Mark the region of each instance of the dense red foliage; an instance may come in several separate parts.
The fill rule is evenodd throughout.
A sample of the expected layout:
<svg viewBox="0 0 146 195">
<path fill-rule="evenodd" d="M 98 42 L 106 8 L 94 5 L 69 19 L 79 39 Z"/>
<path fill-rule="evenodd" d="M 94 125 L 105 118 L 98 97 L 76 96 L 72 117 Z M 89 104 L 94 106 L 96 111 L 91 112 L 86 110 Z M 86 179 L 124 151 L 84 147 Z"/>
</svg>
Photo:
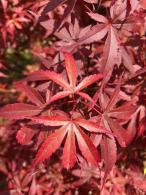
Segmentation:
<svg viewBox="0 0 146 195">
<path fill-rule="evenodd" d="M 2 182 L 0 180 L 0 194 L 20 195 L 25 194 L 33 195 L 54 194 L 87 194 L 116 195 L 125 194 L 129 195 L 140 194 L 146 194 L 146 180 L 143 173 L 146 169 L 146 112 L 145 107 L 146 99 L 146 9 L 145 1 L 131 0 L 46 0 L 39 1 L 6 0 L 0 0 L 0 29 L 1 33 L 0 42 L 1 46 L 0 51 L 0 76 L 1 80 L 0 87 L 1 98 L 0 119 L 0 175 Z"/>
</svg>

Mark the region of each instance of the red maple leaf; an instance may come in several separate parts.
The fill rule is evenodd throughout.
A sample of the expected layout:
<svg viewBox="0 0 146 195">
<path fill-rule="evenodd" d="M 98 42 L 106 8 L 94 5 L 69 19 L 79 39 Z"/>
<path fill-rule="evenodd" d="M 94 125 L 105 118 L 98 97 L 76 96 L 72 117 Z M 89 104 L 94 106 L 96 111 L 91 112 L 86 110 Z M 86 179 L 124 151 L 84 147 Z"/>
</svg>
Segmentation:
<svg viewBox="0 0 146 195">
<path fill-rule="evenodd" d="M 53 117 L 47 116 L 37 116 L 39 117 L 34 117 L 30 119 L 34 121 L 34 122 L 48 126 L 62 126 L 49 135 L 45 142 L 42 145 L 39 150 L 33 163 L 32 167 L 34 167 L 39 163 L 50 157 L 60 146 L 64 139 L 65 138 L 66 138 L 64 147 L 63 152 L 63 156 L 62 158 L 64 167 L 68 169 L 69 168 L 73 167 L 76 161 L 77 161 L 76 152 L 76 147 L 75 140 L 77 140 L 78 145 L 81 152 L 85 159 L 89 162 L 94 165 L 97 165 L 97 163 L 100 159 L 98 152 L 96 148 L 93 144 L 91 140 L 82 129 L 82 128 L 91 133 L 106 134 L 111 137 L 111 134 L 105 129 L 101 127 L 95 123 L 89 120 L 86 120 L 82 118 L 70 118 L 63 116 L 57 116 Z"/>
<path fill-rule="evenodd" d="M 64 79 L 61 74 L 59 74 L 53 71 L 42 71 L 44 70 L 37 71 L 31 74 L 26 78 L 19 82 L 22 83 L 26 81 L 48 80 L 51 80 L 62 87 L 64 90 L 51 97 L 48 103 L 51 103 L 55 101 L 63 98 L 67 96 L 74 96 L 75 94 L 80 96 L 85 99 L 93 103 L 94 103 L 93 99 L 86 93 L 82 92 L 83 89 L 94 83 L 104 77 L 103 76 L 102 74 L 95 74 L 85 77 L 78 85 L 77 82 L 77 75 L 78 75 L 76 63 L 73 57 L 70 53 L 64 53 L 65 63 L 66 72 L 68 77 L 69 82 Z"/>
</svg>

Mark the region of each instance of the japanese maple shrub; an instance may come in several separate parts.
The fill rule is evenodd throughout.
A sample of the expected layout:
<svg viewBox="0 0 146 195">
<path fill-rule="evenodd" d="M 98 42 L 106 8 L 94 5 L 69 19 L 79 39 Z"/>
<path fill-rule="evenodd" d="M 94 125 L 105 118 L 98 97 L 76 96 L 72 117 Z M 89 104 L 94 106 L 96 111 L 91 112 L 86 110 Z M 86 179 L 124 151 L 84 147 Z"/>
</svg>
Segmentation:
<svg viewBox="0 0 146 195">
<path fill-rule="evenodd" d="M 141 42 L 141 47 L 144 47 L 143 41 L 146 38 L 141 38 L 145 31 L 145 14 L 143 10 L 143 5 L 139 1 L 125 0 L 99 2 L 90 0 L 79 1 L 75 0 L 68 1 L 64 0 L 52 1 L 34 4 L 30 12 L 35 18 L 35 23 L 45 28 L 46 32 L 44 38 L 49 37 L 53 37 L 55 41 L 52 41 L 50 46 L 47 51 L 42 49 L 41 53 L 36 47 L 32 53 L 39 58 L 43 66 L 42 70 L 34 71 L 21 80 L 16 82 L 15 86 L 25 92 L 28 99 L 25 103 L 16 103 L 6 105 L 0 109 L 0 116 L 6 118 L 17 120 L 20 128 L 17 133 L 16 137 L 19 143 L 24 144 L 28 144 L 34 140 L 36 141 L 32 143 L 37 145 L 38 151 L 32 164 L 31 168 L 35 168 L 38 164 L 52 157 L 57 150 L 61 150 L 62 154 L 58 154 L 62 160 L 63 166 L 67 169 L 73 168 L 80 163 L 80 159 L 85 160 L 94 167 L 98 167 L 99 162 L 104 162 L 104 180 L 115 165 L 118 155 L 118 148 L 123 148 L 130 144 L 133 139 L 142 135 L 144 131 L 141 126 L 138 128 L 139 122 L 144 121 L 145 115 L 145 108 L 140 100 L 142 95 L 142 89 L 144 82 L 141 75 L 145 74 L 146 70 L 138 54 L 140 47 L 133 39 L 139 38 Z M 60 7 L 63 9 L 63 13 L 55 17 L 55 14 Z M 29 21 L 22 15 L 19 20 L 27 23 Z M 136 85 L 131 84 L 132 79 L 135 79 Z M 99 7 L 105 14 L 98 13 Z M 84 16 L 88 20 L 87 24 L 84 20 Z M 47 52 L 51 53 L 48 60 Z M 16 27 L 19 25 L 15 23 Z"/>
</svg>

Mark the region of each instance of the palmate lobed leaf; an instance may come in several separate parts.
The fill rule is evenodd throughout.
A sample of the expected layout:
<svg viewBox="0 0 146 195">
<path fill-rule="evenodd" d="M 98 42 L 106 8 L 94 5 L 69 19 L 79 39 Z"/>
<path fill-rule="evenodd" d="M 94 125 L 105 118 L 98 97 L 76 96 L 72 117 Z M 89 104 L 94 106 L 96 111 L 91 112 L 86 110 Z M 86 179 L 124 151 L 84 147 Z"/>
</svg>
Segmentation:
<svg viewBox="0 0 146 195">
<path fill-rule="evenodd" d="M 129 72 L 133 74 L 134 72 L 132 59 L 126 50 L 121 44 L 120 37 L 118 32 L 120 27 L 121 27 L 120 32 L 124 31 L 123 25 L 124 26 L 123 20 L 127 20 L 128 15 L 129 16 L 133 13 L 137 6 L 135 6 L 132 2 L 128 1 L 123 1 L 125 2 L 121 3 L 115 1 L 110 7 L 110 19 L 108 19 L 102 15 L 95 13 L 88 9 L 88 12 L 85 12 L 89 15 L 91 19 L 95 20 L 97 23 L 96 25 L 92 26 L 90 30 L 82 37 L 78 41 L 77 45 L 80 45 L 89 43 L 96 42 L 102 39 L 107 35 L 107 36 L 104 47 L 101 64 L 101 72 L 106 76 L 103 81 L 104 84 L 107 83 L 110 78 L 112 74 L 113 69 L 116 64 L 120 65 L 122 60 L 123 64 Z M 120 26 L 118 26 L 120 21 Z M 127 27 L 126 30 L 128 30 Z"/>
<path fill-rule="evenodd" d="M 67 53 L 64 53 L 65 66 L 69 82 L 66 81 L 62 76 L 62 75 L 57 73 L 53 71 L 43 71 L 43 70 L 32 73 L 26 78 L 21 81 L 20 80 L 20 84 L 27 81 L 49 80 L 51 80 L 62 87 L 64 90 L 51 97 L 50 101 L 47 103 L 51 103 L 55 101 L 63 98 L 72 94 L 76 94 L 89 101 L 91 101 L 92 104 L 93 102 L 93 101 L 88 94 L 86 95 L 85 93 L 81 92 L 80 91 L 94 83 L 99 80 L 103 78 L 103 74 L 95 74 L 85 77 L 79 84 L 75 84 L 77 83 L 77 66 L 75 60 L 71 54 L 66 52 Z"/>
<path fill-rule="evenodd" d="M 45 116 L 39 116 L 37 117 L 32 117 L 31 120 L 37 123 L 46 125 L 47 126 L 62 126 L 62 127 L 58 129 L 53 133 L 48 136 L 47 140 L 43 143 L 38 152 L 32 166 L 33 168 L 39 163 L 50 157 L 60 146 L 67 133 L 67 136 L 63 151 L 63 163 L 64 167 L 68 169 L 74 166 L 75 163 L 77 159 L 76 156 L 76 151 L 75 138 L 76 138 L 79 148 L 82 154 L 87 161 L 94 165 L 97 165 L 97 163 L 100 159 L 98 152 L 96 148 L 89 137 L 86 134 L 79 126 L 90 132 L 105 134 L 111 136 L 110 132 L 91 121 L 80 118 L 71 119 L 64 116 L 57 116 L 53 117 Z"/>
<path fill-rule="evenodd" d="M 48 104 L 68 96 L 72 98 L 74 93 L 97 106 L 97 103 L 104 104 L 103 109 L 94 109 L 89 112 L 80 103 L 79 106 L 74 105 L 73 109 L 80 112 L 84 116 L 88 117 L 94 116 L 96 110 L 100 112 L 97 118 L 101 117 L 105 124 L 109 126 L 109 130 L 113 132 L 114 136 L 103 136 L 103 131 L 92 122 L 81 118 L 69 119 L 56 116 L 49 119 L 47 116 L 41 116 L 34 122 L 39 122 L 46 125 L 53 126 L 58 126 L 58 130 L 54 131 L 54 135 L 50 134 L 38 156 L 35 163 L 41 162 L 46 156 L 50 157 L 59 147 L 65 143 L 63 150 L 63 165 L 68 169 L 74 166 L 77 159 L 76 155 L 77 145 L 84 157 L 90 162 L 96 165 L 99 157 L 97 152 L 91 141 L 92 137 L 87 136 L 87 133 L 97 137 L 96 144 L 101 143 L 102 156 L 105 162 L 106 176 L 112 168 L 116 160 L 116 147 L 115 138 L 121 146 L 130 143 L 137 133 L 136 129 L 140 120 L 139 117 L 140 113 L 134 115 L 135 109 L 137 104 L 141 104 L 141 100 L 138 89 L 133 84 L 140 79 L 142 83 L 143 74 L 138 78 L 139 72 L 133 76 L 135 81 L 130 81 L 133 85 L 129 87 L 125 86 L 117 88 L 116 93 L 111 95 L 115 88 L 113 87 L 111 91 L 109 86 L 113 86 L 118 82 L 117 78 L 121 75 L 120 70 L 124 72 L 123 77 L 123 81 L 132 78 L 132 74 L 137 67 L 142 68 L 141 64 L 132 66 L 132 63 L 137 63 L 142 62 L 141 48 L 139 53 L 138 42 L 145 40 L 145 37 L 140 38 L 141 30 L 136 33 L 134 29 L 130 35 L 124 33 L 125 29 L 128 33 L 132 26 L 126 19 L 127 15 L 134 10 L 135 2 L 142 2 L 137 0 L 112 1 L 88 0 L 84 0 L 81 2 L 96 3 L 95 7 L 92 5 L 85 4 L 93 10 L 102 11 L 106 17 L 93 13 L 87 14 L 93 19 L 100 23 L 90 28 L 90 25 L 82 29 L 84 33 L 74 36 L 79 33 L 76 24 L 72 27 L 77 29 L 73 34 L 69 24 L 73 18 L 65 23 L 64 27 L 70 36 L 66 37 L 67 33 L 64 32 L 65 42 L 61 36 L 56 38 L 60 40 L 60 48 L 54 49 L 56 51 L 43 52 L 43 56 L 49 56 L 49 65 L 44 59 L 47 69 L 52 68 L 61 72 L 60 66 L 58 63 L 59 58 L 54 60 L 56 63 L 52 65 L 51 59 L 55 52 L 61 52 L 66 50 L 74 52 L 77 57 L 82 56 L 88 59 L 82 69 L 83 73 L 94 71 L 96 67 L 108 74 L 101 86 L 103 87 L 100 103 L 96 97 L 95 101 L 87 94 L 81 91 L 94 82 L 94 76 L 88 77 L 78 84 L 76 65 L 75 61 L 70 54 L 64 54 L 65 58 L 65 66 L 67 74 L 68 82 L 61 75 L 51 71 L 38 71 L 38 74 L 32 76 L 32 81 L 40 81 L 36 83 L 50 81 L 37 87 L 38 91 L 42 92 L 43 98 L 45 95 Z M 50 28 L 56 30 L 55 28 L 61 26 L 74 8 L 72 15 L 78 13 L 78 7 L 81 14 L 80 6 L 83 7 L 77 0 L 49 0 L 50 3 L 41 1 L 40 4 L 47 3 L 47 9 L 43 10 L 42 15 L 53 10 L 65 1 L 64 14 L 62 18 L 59 12 L 59 18 L 49 13 L 48 17 L 51 18 L 48 23 L 47 29 Z M 25 86 L 24 91 L 33 104 L 40 106 L 45 103 L 35 89 L 30 89 Z M 14 113 L 14 118 L 28 118 L 34 116 L 31 112 L 23 110 L 23 113 L 19 113 L 20 109 L 17 113 L 13 111 L 16 107 L 9 107 L 9 111 L 3 110 L 6 115 L 11 118 Z M 28 136 L 28 132 L 21 128 L 18 132 L 17 136 L 19 143 L 24 143 L 31 139 Z M 121 190 L 118 185 L 117 171 L 113 180 L 114 186 L 113 190 L 108 180 L 107 184 L 111 193 L 119 194 Z M 126 67 L 129 71 L 128 73 L 124 67 L 119 66 L 117 71 L 116 65 L 112 75 L 112 70 L 115 64 L 118 64 L 118 50 L 121 55 L 120 63 Z M 117 94 L 122 92 L 123 87 L 126 94 L 129 94 L 129 100 L 123 98 Z M 37 176 L 35 184 L 36 190 L 33 190 L 29 193 L 41 193 L 41 182 L 39 189 L 37 185 Z M 84 27 L 89 21 L 85 22 L 80 17 L 79 26 Z M 55 89 L 55 85 L 49 85 L 53 81 L 64 90 L 60 92 L 60 89 Z M 49 91 L 51 87 L 55 92 L 59 92 L 50 97 Z M 65 105 L 66 101 L 64 101 L 63 106 L 59 106 L 65 110 L 72 108 Z M 84 47 L 82 44 L 90 43 L 98 42 Z M 129 107 L 123 104 L 123 102 L 131 102 Z M 110 7 L 109 13 L 104 13 L 104 7 L 106 10 Z M 50 112 L 44 107 L 45 114 L 50 114 Z M 44 133 L 43 125 L 39 125 L 42 129 L 41 133 Z M 138 22 L 135 16 L 135 22 L 133 19 L 133 25 Z M 16 23 L 17 27 L 21 29 L 21 24 Z M 60 19 L 59 24 L 55 26 L 58 22 L 56 18 Z M 53 41 L 51 39 L 51 45 L 55 45 Z M 130 8 L 126 5 L 132 3 Z M 43 138 L 41 138 L 39 143 L 42 143 Z M 103 47 L 105 41 L 105 47 L 103 53 Z M 138 88 L 142 89 L 138 82 Z M 55 110 L 59 105 L 55 104 Z M 12 108 L 12 116 L 9 116 Z M 73 48 L 70 44 L 76 45 Z M 128 133 L 124 134 L 127 128 Z M 11 34 L 13 34 L 12 29 L 10 29 Z M 94 65 L 89 63 L 94 61 Z M 83 183 L 80 182 L 81 189 Z M 74 6 L 77 1 L 77 7 Z M 120 41 L 117 41 L 120 35 Z M 91 54 L 86 56 L 87 52 Z M 125 140 L 125 134 L 128 138 Z M 127 127 L 125 130 L 122 126 Z M 132 56 L 136 59 L 132 60 Z M 91 174 L 87 171 L 87 175 Z M 100 132 L 100 135 L 95 135 Z M 35 183 L 35 178 L 32 182 Z M 64 46 L 66 41 L 66 48 Z M 108 102 L 110 98 L 112 101 Z M 59 127 L 63 125 L 62 129 Z M 16 2 L 18 0 L 12 0 Z M 105 90 L 109 87 L 109 90 Z M 7 11 L 5 7 L 5 12 Z M 139 41 L 134 41 L 135 39 Z M 129 55 L 133 53 L 134 55 Z M 86 182 L 90 179 L 88 178 Z"/>
<path fill-rule="evenodd" d="M 121 88 L 122 74 L 121 77 L 113 92 L 110 94 L 110 98 L 107 99 L 105 95 L 104 97 L 104 92 L 102 92 L 102 95 L 104 99 L 104 101 L 100 100 L 100 104 L 102 111 L 103 109 L 103 114 L 101 118 L 103 122 L 103 126 L 110 131 L 114 133 L 113 134 L 117 141 L 121 147 L 126 147 L 127 144 L 128 146 L 128 139 L 129 135 L 127 134 L 128 132 L 122 125 L 120 121 L 124 121 L 126 123 L 130 120 L 131 116 L 135 113 L 138 107 L 137 106 L 132 104 L 133 103 L 129 101 L 129 102 L 124 103 L 121 105 L 117 107 L 116 104 L 119 102 L 120 92 L 122 92 Z M 104 102 L 106 102 L 106 106 L 105 107 Z M 101 100 L 101 97 L 100 98 Z"/>
<path fill-rule="evenodd" d="M 117 102 L 119 102 L 120 97 L 119 93 L 121 92 L 121 83 L 122 75 L 113 91 L 108 98 L 105 95 L 103 90 L 101 96 L 99 96 L 100 104 L 103 114 L 98 116 L 96 120 L 99 119 L 105 128 L 112 132 L 114 136 L 109 137 L 105 137 L 105 136 L 102 137 L 102 141 L 100 142 L 102 159 L 104 160 L 105 168 L 104 183 L 107 176 L 111 170 L 115 163 L 117 159 L 117 148 L 115 139 L 117 141 L 121 147 L 126 147 L 128 143 L 129 136 L 127 131 L 121 124 L 119 119 L 124 119 L 127 123 L 127 119 L 131 117 L 131 116 L 136 110 L 137 106 L 132 105 L 130 101 L 118 107 L 116 106 Z M 106 102 L 106 106 L 105 107 L 104 102 Z M 104 98 L 104 101 L 101 99 Z"/>
</svg>

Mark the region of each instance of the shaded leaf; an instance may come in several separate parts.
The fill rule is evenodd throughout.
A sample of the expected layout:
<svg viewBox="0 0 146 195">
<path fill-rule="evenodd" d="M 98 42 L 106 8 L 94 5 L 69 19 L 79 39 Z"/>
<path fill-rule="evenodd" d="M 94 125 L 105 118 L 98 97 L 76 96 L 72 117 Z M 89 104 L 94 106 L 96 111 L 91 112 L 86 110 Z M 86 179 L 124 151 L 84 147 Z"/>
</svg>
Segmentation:
<svg viewBox="0 0 146 195">
<path fill-rule="evenodd" d="M 100 146 L 101 144 L 101 156 L 104 161 L 105 167 L 105 173 L 104 177 L 103 182 L 104 183 L 107 176 L 112 169 L 115 163 L 116 163 L 117 157 L 117 149 L 115 141 L 113 137 L 108 138 L 104 136 L 102 139 Z"/>
<path fill-rule="evenodd" d="M 52 0 L 48 2 L 47 5 L 46 4 L 42 10 L 41 15 L 39 19 L 39 22 L 45 14 L 51 11 L 52 11 L 62 3 L 66 1 L 64 0 L 53 0 L 52 2 Z"/>
<path fill-rule="evenodd" d="M 101 63 L 102 68 L 101 69 L 104 75 L 107 75 L 104 78 L 104 82 L 107 82 L 109 80 L 113 70 L 115 64 L 119 64 L 121 60 L 119 54 L 119 44 L 116 33 L 115 29 L 111 26 L 109 29 L 108 35 L 106 40 L 104 48 L 103 55 Z"/>
<path fill-rule="evenodd" d="M 126 147 L 126 140 L 125 142 L 126 138 L 125 133 L 126 131 L 123 127 L 119 125 L 117 121 L 112 119 L 107 116 L 105 116 L 106 121 L 108 122 L 109 126 L 112 131 L 118 142 L 122 147 Z"/>
<path fill-rule="evenodd" d="M 97 162 L 100 161 L 100 158 L 96 148 L 95 147 L 90 139 L 79 127 L 75 126 L 74 125 L 74 130 L 76 135 L 79 147 L 82 154 L 87 161 L 96 166 L 97 166 Z"/>
</svg>

